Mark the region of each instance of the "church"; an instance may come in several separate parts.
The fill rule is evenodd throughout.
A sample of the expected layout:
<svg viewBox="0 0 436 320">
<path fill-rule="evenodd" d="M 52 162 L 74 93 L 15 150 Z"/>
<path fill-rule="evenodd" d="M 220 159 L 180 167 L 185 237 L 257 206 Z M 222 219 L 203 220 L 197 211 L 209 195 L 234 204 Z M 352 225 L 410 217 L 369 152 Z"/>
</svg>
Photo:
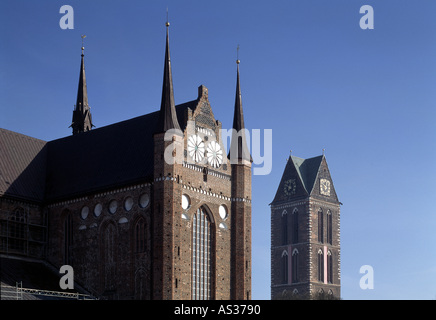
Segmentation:
<svg viewBox="0 0 436 320">
<path fill-rule="evenodd" d="M 233 133 L 228 154 L 221 137 L 222 123 L 215 118 L 208 97 L 208 89 L 203 85 L 198 86 L 198 96 L 190 101 L 175 106 L 174 99 L 169 42 L 169 25 L 167 21 L 162 93 L 160 110 L 100 128 L 94 128 L 87 92 L 84 47 L 82 51 L 77 99 L 72 117 L 72 135 L 52 141 L 45 141 L 0 128 L 0 256 L 4 264 L 9 259 L 40 261 L 59 270 L 62 265 L 73 267 L 75 283 L 97 299 L 155 299 L 160 300 L 251 299 L 251 169 L 252 161 L 247 145 L 240 87 L 239 64 L 237 59 L 235 105 L 228 110 L 233 113 Z"/>
</svg>

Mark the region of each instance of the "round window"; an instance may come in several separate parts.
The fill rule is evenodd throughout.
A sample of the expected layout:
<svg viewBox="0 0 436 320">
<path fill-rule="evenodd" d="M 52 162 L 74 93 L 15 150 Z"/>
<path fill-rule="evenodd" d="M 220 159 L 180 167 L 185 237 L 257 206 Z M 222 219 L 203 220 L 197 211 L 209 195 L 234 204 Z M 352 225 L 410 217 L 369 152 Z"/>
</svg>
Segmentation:
<svg viewBox="0 0 436 320">
<path fill-rule="evenodd" d="M 219 214 L 221 218 L 221 219 L 225 220 L 226 219 L 228 215 L 226 206 L 224 205 L 220 205 L 219 210 Z"/>
<path fill-rule="evenodd" d="M 149 205 L 150 199 L 149 194 L 143 194 L 140 196 L 139 203 L 140 207 L 143 208 L 147 207 Z"/>
<path fill-rule="evenodd" d="M 94 208 L 94 214 L 96 217 L 100 216 L 100 215 L 102 211 L 102 206 L 99 202 Z"/>
<path fill-rule="evenodd" d="M 89 208 L 86 206 L 82 208 L 81 213 L 81 217 L 84 221 L 88 216 L 89 212 Z"/>
<path fill-rule="evenodd" d="M 112 200 L 109 204 L 109 211 L 112 215 L 113 214 L 116 212 L 117 208 L 117 202 L 116 200 Z"/>
<path fill-rule="evenodd" d="M 130 211 L 132 209 L 133 205 L 133 198 L 131 197 L 127 197 L 129 198 L 126 198 L 124 203 L 124 207 L 126 211 Z"/>
<path fill-rule="evenodd" d="M 189 208 L 191 203 L 190 204 L 190 199 L 188 195 L 184 194 L 182 196 L 182 208 L 185 210 Z"/>
</svg>

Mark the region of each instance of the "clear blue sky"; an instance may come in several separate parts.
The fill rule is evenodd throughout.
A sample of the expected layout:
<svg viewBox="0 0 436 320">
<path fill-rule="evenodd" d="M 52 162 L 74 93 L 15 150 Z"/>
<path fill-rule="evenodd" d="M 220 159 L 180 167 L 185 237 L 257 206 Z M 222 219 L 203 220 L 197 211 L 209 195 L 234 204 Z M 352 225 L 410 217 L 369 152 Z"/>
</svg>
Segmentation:
<svg viewBox="0 0 436 320">
<path fill-rule="evenodd" d="M 215 117 L 222 122 L 224 128 L 230 128 L 232 123 L 236 76 L 236 46 L 241 45 L 239 50 L 242 95 L 246 126 L 250 129 L 273 129 L 272 172 L 267 176 L 253 176 L 252 245 L 253 266 L 252 295 L 254 299 L 270 299 L 270 204 L 275 193 L 291 148 L 293 155 L 304 158 L 320 155 L 324 147 L 336 191 L 341 201 L 341 269 L 343 299 L 436 299 L 436 293 L 436 151 L 436 4 L 435 0 L 405 1 L 336 0 L 200 1 L 109 1 L 47 0 L 41 1 L 1 0 L 0 8 L 0 127 L 49 141 L 71 134 L 70 124 L 77 91 L 80 62 L 81 35 L 85 33 L 85 57 L 89 100 L 95 125 L 100 127 L 157 110 L 160 104 L 164 52 L 166 7 L 169 7 L 171 53 L 176 104 L 196 99 L 198 85 L 207 85 Z M 375 30 L 362 30 L 359 26 L 361 5 L 372 5 L 375 13 Z M 61 30 L 59 8 L 65 4 L 74 7 L 74 30 Z M 359 286 L 361 265 L 371 265 L 374 269 L 374 290 L 362 290 Z"/>
</svg>

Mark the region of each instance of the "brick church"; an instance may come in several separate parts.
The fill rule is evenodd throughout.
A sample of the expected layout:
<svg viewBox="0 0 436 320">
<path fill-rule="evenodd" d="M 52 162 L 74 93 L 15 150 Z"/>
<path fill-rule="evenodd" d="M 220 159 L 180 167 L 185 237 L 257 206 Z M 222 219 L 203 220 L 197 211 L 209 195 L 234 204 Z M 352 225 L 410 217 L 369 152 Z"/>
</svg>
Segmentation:
<svg viewBox="0 0 436 320">
<path fill-rule="evenodd" d="M 198 98 L 176 106 L 174 101 L 169 42 L 169 22 L 166 26 L 166 43 L 161 106 L 157 111 L 100 128 L 94 128 L 88 99 L 83 46 L 82 51 L 78 92 L 71 125 L 73 135 L 51 141 L 44 141 L 5 129 L 0 129 L 0 254 L 3 263 L 12 258 L 42 261 L 58 270 L 63 265 L 72 265 L 76 284 L 99 299 L 251 299 L 251 159 L 246 142 L 239 76 L 239 60 L 237 64 L 236 95 L 233 113 L 233 134 L 230 140 L 230 153 L 226 152 L 220 131 L 222 123 L 215 119 L 208 97 L 208 89 L 202 85 L 198 88 Z"/>
<path fill-rule="evenodd" d="M 340 203 L 337 196 L 326 160 L 324 155 L 307 159 L 299 158 L 291 155 L 288 159 L 274 199 L 270 205 L 271 209 L 271 299 L 340 299 Z"/>
</svg>

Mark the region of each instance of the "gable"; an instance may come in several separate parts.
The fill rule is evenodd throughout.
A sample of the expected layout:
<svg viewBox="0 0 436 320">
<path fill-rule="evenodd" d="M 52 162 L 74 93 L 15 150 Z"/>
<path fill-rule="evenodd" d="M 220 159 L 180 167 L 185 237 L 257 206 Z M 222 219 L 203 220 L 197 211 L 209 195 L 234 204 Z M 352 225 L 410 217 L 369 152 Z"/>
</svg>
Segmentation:
<svg viewBox="0 0 436 320">
<path fill-rule="evenodd" d="M 290 156 L 288 160 L 283 174 L 277 190 L 274 199 L 271 204 L 279 202 L 286 201 L 297 198 L 302 197 L 306 197 L 308 194 L 300 168 L 304 161 L 304 159 L 299 158 Z"/>
<path fill-rule="evenodd" d="M 332 178 L 325 157 L 323 157 L 318 168 L 316 178 L 315 177 L 313 188 L 311 192 L 311 196 L 313 196 L 323 200 L 334 202 L 339 202 L 334 186 Z"/>
</svg>

